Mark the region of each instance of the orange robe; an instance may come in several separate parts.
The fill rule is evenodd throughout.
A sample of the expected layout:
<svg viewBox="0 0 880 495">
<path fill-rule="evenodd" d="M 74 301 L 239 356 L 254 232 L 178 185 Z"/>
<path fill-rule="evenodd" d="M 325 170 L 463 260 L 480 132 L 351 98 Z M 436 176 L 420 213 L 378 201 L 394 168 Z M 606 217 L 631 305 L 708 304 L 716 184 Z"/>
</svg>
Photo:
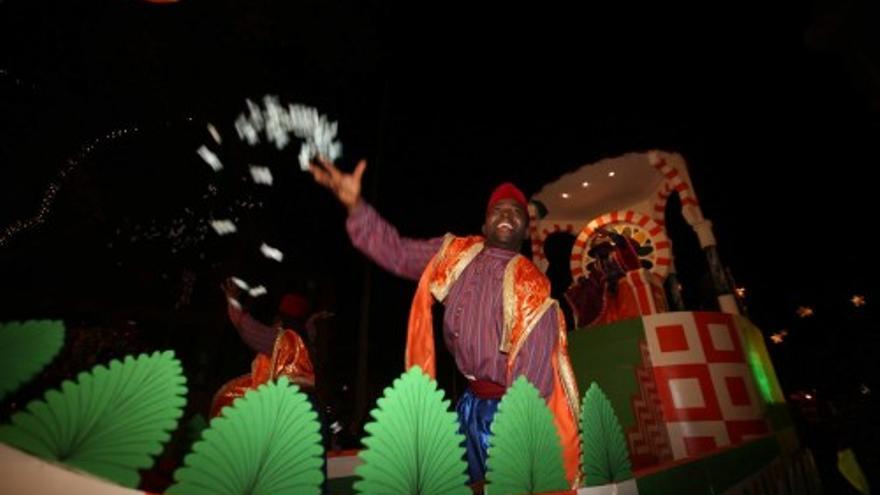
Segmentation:
<svg viewBox="0 0 880 495">
<path fill-rule="evenodd" d="M 247 390 L 254 389 L 267 382 L 286 375 L 290 381 L 298 385 L 305 391 L 311 391 L 315 384 L 315 377 L 314 368 L 307 349 L 301 337 L 295 332 L 291 330 L 284 330 L 279 332 L 276 338 L 271 357 L 259 352 L 251 364 L 251 372 L 233 379 L 224 384 L 215 395 L 212 401 L 210 414 L 212 418 L 220 414 L 224 407 L 231 404 L 238 398 L 244 396 Z"/>
</svg>

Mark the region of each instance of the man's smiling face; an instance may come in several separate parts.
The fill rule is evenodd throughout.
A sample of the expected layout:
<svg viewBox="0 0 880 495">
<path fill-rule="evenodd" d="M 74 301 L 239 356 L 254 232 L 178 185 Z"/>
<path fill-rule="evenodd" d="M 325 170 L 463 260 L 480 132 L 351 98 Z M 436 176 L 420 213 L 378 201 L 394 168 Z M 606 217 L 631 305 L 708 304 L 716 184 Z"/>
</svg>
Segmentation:
<svg viewBox="0 0 880 495">
<path fill-rule="evenodd" d="M 491 247 L 495 247 L 518 252 L 526 235 L 528 224 L 528 216 L 526 211 L 520 203 L 512 199 L 504 199 L 497 202 L 487 211 L 483 228 L 483 233 L 486 238 L 486 244 Z"/>
</svg>

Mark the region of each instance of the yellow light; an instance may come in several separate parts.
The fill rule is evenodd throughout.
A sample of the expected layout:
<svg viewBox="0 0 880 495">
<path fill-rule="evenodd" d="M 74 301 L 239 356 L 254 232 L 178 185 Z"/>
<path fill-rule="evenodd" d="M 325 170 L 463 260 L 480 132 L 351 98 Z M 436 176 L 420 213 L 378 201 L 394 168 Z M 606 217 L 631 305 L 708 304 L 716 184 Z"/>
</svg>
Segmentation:
<svg viewBox="0 0 880 495">
<path fill-rule="evenodd" d="M 814 311 L 811 307 L 802 306 L 797 309 L 797 315 L 802 318 L 804 318 L 809 317 L 814 315 Z"/>
</svg>

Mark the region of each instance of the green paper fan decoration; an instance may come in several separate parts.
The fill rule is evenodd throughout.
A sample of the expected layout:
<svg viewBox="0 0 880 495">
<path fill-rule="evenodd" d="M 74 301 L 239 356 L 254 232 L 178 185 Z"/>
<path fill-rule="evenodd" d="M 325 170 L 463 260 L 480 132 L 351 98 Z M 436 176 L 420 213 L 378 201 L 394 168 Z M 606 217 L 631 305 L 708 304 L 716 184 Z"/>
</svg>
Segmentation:
<svg viewBox="0 0 880 495">
<path fill-rule="evenodd" d="M 524 376 L 520 376 L 507 391 L 500 402 L 491 427 L 492 433 L 488 455 L 488 466 L 487 479 L 492 495 L 533 493 L 570 490 L 564 471 L 561 444 L 552 413 L 536 389 Z"/>
<path fill-rule="evenodd" d="M 31 401 L 24 410 L 12 416 L 11 424 L 0 427 L 0 441 L 47 460 L 59 462 L 130 487 L 136 487 L 139 482 L 138 470 L 149 468 L 176 426 L 185 404 L 186 386 L 180 363 L 169 351 L 111 361 L 108 367 L 100 365 L 78 375 L 76 383 L 68 380 L 62 383 L 61 389 L 46 392 L 44 400 Z"/>
<path fill-rule="evenodd" d="M 322 466 L 323 451 L 317 415 L 307 397 L 284 376 L 277 381 L 261 385 L 257 390 L 250 390 L 230 406 L 223 409 L 222 415 L 213 419 L 199 441 L 194 444 L 192 453 L 185 457 L 183 466 L 174 473 L 176 483 L 165 493 L 171 495 L 189 495 L 193 494 L 216 495 L 319 494 L 323 479 Z"/>
<path fill-rule="evenodd" d="M 63 345 L 65 329 L 62 321 L 44 320 L 30 320 L 22 322 L 9 322 L 0 324 L 0 399 L 4 398 L 8 392 L 12 392 L 43 369 L 58 353 Z"/>
<path fill-rule="evenodd" d="M 364 427 L 370 435 L 363 441 L 367 448 L 358 455 L 365 462 L 355 470 L 361 478 L 353 485 L 358 493 L 414 495 L 458 494 L 469 495 L 472 491 L 467 487 L 466 464 L 464 460 L 463 435 L 459 434 L 457 415 L 449 409 L 449 401 L 443 399 L 443 392 L 418 366 L 414 366 L 395 380 L 392 387 L 388 387 L 371 413 L 374 420 Z"/>
<path fill-rule="evenodd" d="M 592 382 L 584 397 L 581 408 L 582 452 L 582 468 L 586 478 L 585 486 L 595 486 L 624 481 L 633 477 L 626 441 L 621 426 L 610 402 L 597 384 Z"/>
</svg>

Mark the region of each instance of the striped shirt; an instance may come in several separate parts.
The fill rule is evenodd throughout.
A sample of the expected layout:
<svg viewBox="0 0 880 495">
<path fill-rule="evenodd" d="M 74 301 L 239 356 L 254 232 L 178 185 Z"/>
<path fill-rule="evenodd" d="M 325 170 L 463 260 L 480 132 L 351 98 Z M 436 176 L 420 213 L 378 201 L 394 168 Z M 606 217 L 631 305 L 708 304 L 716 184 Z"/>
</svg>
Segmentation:
<svg viewBox="0 0 880 495">
<path fill-rule="evenodd" d="M 507 371 L 507 355 L 499 351 L 503 320 L 502 297 L 503 276 L 506 265 L 518 253 L 486 246 L 466 268 L 451 288 L 444 304 L 443 333 L 445 344 L 452 354 L 461 373 L 470 380 L 486 380 L 509 386 Z M 430 260 L 442 244 L 442 237 L 424 240 L 404 238 L 368 204 L 362 201 L 353 210 L 347 219 L 346 228 L 354 246 L 383 268 L 401 277 L 417 281 Z M 511 379 L 524 375 L 546 399 L 553 389 L 551 355 L 557 336 L 557 315 L 552 307 L 541 318 L 518 354 Z"/>
</svg>

